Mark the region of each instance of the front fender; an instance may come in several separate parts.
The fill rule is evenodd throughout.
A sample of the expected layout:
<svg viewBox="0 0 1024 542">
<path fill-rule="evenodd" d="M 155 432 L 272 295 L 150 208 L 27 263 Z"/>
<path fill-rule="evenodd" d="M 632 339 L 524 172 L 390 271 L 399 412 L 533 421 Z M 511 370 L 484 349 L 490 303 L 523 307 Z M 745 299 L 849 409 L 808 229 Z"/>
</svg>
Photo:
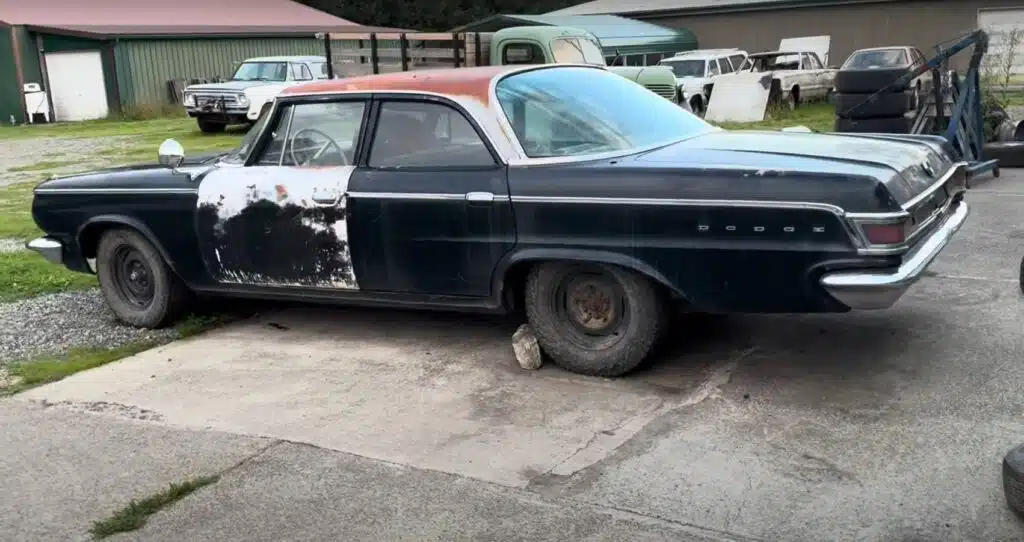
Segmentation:
<svg viewBox="0 0 1024 542">
<path fill-rule="evenodd" d="M 675 295 L 685 299 L 685 293 L 680 290 L 660 272 L 641 260 L 625 254 L 607 251 L 583 249 L 545 248 L 529 248 L 514 251 L 507 254 L 497 266 L 493 278 L 492 291 L 501 296 L 505 296 L 505 291 L 510 273 L 521 266 L 546 261 L 568 261 L 600 263 L 614 265 L 635 271 L 662 285 Z"/>
<path fill-rule="evenodd" d="M 134 229 L 144 236 L 157 250 L 171 269 L 177 274 L 177 269 L 169 254 L 149 227 L 137 219 L 128 216 L 113 214 L 106 214 L 90 218 L 81 225 L 76 233 L 75 238 L 83 255 L 92 255 L 87 257 L 95 257 L 95 253 L 101 232 L 112 226 L 124 226 Z"/>
</svg>

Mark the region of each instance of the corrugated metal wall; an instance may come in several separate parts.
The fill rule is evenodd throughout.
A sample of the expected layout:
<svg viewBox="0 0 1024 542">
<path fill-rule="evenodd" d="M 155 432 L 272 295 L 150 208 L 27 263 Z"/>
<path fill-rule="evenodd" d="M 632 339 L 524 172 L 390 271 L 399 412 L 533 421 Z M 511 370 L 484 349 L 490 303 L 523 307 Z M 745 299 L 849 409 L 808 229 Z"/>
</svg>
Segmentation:
<svg viewBox="0 0 1024 542">
<path fill-rule="evenodd" d="M 158 39 L 142 39 L 120 40 L 117 45 L 117 60 L 118 84 L 123 105 L 145 105 L 170 102 L 167 81 L 175 79 L 209 78 L 219 76 L 227 78 L 231 76 L 237 63 L 252 57 L 282 55 L 324 55 L 323 42 L 311 37 L 307 38 Z"/>
<path fill-rule="evenodd" d="M 752 52 L 777 49 L 781 38 L 801 36 L 832 35 L 829 64 L 838 65 L 853 51 L 862 48 L 895 45 L 907 45 L 919 47 L 927 56 L 934 51 L 934 44 L 956 37 L 977 27 L 979 9 L 1021 6 L 1020 0 L 909 0 L 904 2 L 879 4 L 826 6 L 704 15 L 643 18 L 650 22 L 674 28 L 687 28 L 696 34 L 703 48 L 737 47 Z M 970 54 L 957 54 L 950 65 L 955 69 L 966 69 Z"/>
<path fill-rule="evenodd" d="M 16 122 L 24 122 L 24 114 L 21 104 L 20 90 L 18 86 L 15 58 L 11 36 L 11 27 L 0 24 L 0 122 L 7 123 L 11 115 L 15 116 Z"/>
</svg>

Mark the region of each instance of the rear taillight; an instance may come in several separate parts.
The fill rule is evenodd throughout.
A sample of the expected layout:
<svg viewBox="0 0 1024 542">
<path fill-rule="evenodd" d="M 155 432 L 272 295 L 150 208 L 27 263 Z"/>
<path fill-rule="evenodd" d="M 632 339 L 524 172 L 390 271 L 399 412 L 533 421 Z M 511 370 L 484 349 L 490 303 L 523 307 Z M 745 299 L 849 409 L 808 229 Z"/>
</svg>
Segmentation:
<svg viewBox="0 0 1024 542">
<path fill-rule="evenodd" d="M 872 245 L 896 245 L 904 243 L 907 240 L 910 229 L 910 220 L 893 223 L 873 223 L 861 224 L 861 229 L 867 242 Z"/>
</svg>

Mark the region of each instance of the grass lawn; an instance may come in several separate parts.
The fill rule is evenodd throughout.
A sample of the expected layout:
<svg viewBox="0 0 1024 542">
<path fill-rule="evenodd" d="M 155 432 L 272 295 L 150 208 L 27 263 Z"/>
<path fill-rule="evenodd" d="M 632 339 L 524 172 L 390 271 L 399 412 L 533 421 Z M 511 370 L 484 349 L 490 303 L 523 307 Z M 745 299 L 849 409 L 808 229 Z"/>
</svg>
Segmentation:
<svg viewBox="0 0 1024 542">
<path fill-rule="evenodd" d="M 102 160 L 112 165 L 130 163 L 155 162 L 157 148 L 164 139 L 173 138 L 182 143 L 188 153 L 200 154 L 217 150 L 226 150 L 237 146 L 244 132 L 239 131 L 215 135 L 200 133 L 194 120 L 185 117 L 134 122 L 106 120 L 61 124 L 17 126 L 0 128 L 0 146 L 4 139 L 50 137 L 64 137 L 87 138 L 117 136 L 130 136 L 123 144 L 98 153 Z M 71 272 L 60 266 L 51 264 L 33 252 L 0 253 L 0 302 L 12 301 L 46 293 L 94 287 L 97 283 L 95 276 Z M 37 179 L 0 188 L 0 239 L 28 240 L 40 234 L 31 216 L 31 199 L 34 186 L 46 178 L 46 170 L 75 164 L 76 162 L 48 160 L 7 171 L 39 172 Z"/>
</svg>

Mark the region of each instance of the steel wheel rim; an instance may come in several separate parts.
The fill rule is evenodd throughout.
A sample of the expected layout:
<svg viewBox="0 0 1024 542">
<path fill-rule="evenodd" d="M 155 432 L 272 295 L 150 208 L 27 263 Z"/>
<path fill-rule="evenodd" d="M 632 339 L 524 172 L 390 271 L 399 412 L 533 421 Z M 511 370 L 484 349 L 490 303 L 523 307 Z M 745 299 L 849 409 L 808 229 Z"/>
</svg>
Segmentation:
<svg viewBox="0 0 1024 542">
<path fill-rule="evenodd" d="M 114 255 L 113 270 L 113 277 L 117 292 L 126 302 L 138 309 L 144 309 L 151 305 L 155 296 L 155 284 L 150 266 L 140 251 L 131 247 L 123 246 L 118 248 Z"/>
<path fill-rule="evenodd" d="M 570 272 L 561 279 L 551 298 L 552 308 L 562 325 L 566 339 L 578 347 L 593 350 L 605 349 L 617 343 L 623 337 L 623 330 L 629 323 L 629 305 L 624 291 L 618 281 L 607 273 L 588 271 Z"/>
</svg>

